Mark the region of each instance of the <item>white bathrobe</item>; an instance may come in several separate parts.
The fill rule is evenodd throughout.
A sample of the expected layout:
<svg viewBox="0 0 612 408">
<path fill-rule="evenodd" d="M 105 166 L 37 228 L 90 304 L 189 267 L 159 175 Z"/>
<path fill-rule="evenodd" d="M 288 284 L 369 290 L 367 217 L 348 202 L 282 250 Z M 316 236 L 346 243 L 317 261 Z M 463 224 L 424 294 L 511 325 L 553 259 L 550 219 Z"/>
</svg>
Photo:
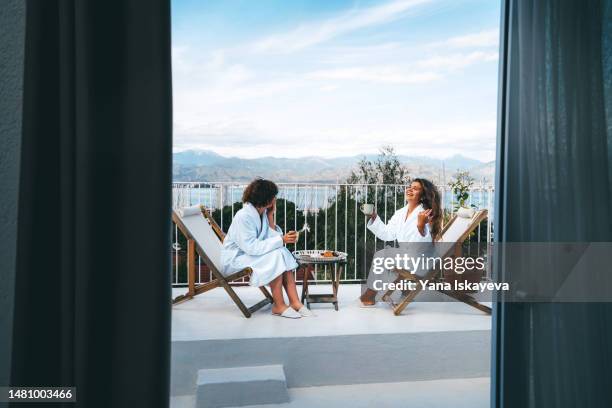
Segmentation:
<svg viewBox="0 0 612 408">
<path fill-rule="evenodd" d="M 410 214 L 406 220 L 408 207 L 406 206 L 396 211 L 387 224 L 384 223 L 379 216 L 372 222 L 371 219 L 367 225 L 368 229 L 373 232 L 376 237 L 385 241 L 398 241 L 399 245 L 399 249 L 391 248 L 387 248 L 377 251 L 373 256 L 383 258 L 394 257 L 398 254 L 407 254 L 411 256 L 418 256 L 422 253 L 427 251 L 432 243 L 432 238 L 430 233 L 429 224 L 424 225 L 425 235 L 423 236 L 418 229 L 418 213 L 424 210 L 423 206 L 419 204 Z M 375 291 L 381 284 L 375 285 L 375 281 L 387 283 L 393 282 L 397 277 L 397 273 L 392 269 L 385 269 L 379 273 L 374 272 L 371 265 L 370 271 L 367 278 L 366 287 Z M 377 297 L 381 297 L 384 292 L 380 292 Z M 373 265 L 376 260 L 373 260 Z"/>
<path fill-rule="evenodd" d="M 270 227 L 268 222 L 267 211 L 261 216 L 252 204 L 246 203 L 234 216 L 232 222 L 224 240 L 221 258 L 224 275 L 235 273 L 249 266 L 253 271 L 250 280 L 250 285 L 259 287 L 267 284 L 285 271 L 296 269 L 298 265 L 294 257 L 284 246 L 282 238 L 283 232 L 277 225 L 275 230 Z"/>
<path fill-rule="evenodd" d="M 425 236 L 421 235 L 417 227 L 418 221 L 418 214 L 425 209 L 420 204 L 411 212 L 407 219 L 405 218 L 409 207 L 405 206 L 396 211 L 387 224 L 384 223 L 378 215 L 374 221 L 370 220 L 367 225 L 369 230 L 373 232 L 376 237 L 384 241 L 413 242 L 432 242 L 432 238 L 430 232 L 428 223 L 425 226 Z"/>
</svg>

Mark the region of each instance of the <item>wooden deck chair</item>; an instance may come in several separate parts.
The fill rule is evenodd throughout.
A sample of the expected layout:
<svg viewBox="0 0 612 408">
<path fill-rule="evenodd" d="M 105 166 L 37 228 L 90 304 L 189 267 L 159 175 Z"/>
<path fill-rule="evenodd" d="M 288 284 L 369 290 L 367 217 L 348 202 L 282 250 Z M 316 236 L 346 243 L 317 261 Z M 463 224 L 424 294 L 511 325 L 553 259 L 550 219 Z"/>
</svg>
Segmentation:
<svg viewBox="0 0 612 408">
<path fill-rule="evenodd" d="M 461 247 L 463 243 L 478 226 L 481 222 L 487 218 L 487 210 L 483 209 L 475 212 L 471 218 L 459 217 L 455 214 L 444 227 L 441 233 L 441 238 L 436 242 L 445 243 L 456 243 L 441 257 L 456 256 L 461 256 Z M 393 303 L 391 296 L 395 290 L 389 290 L 383 295 L 382 300 L 392 303 L 394 314 L 399 315 L 414 299 L 419 294 L 422 289 L 421 285 L 416 285 L 416 290 L 407 291 L 407 293 L 397 304 Z M 463 292 L 453 291 L 439 290 L 439 292 L 478 309 L 488 314 L 491 314 L 491 308 L 478 302 L 469 294 Z M 420 279 L 425 279 L 431 282 L 439 281 L 440 269 L 433 269 L 426 272 L 424 276 L 416 276 L 408 271 L 398 269 L 394 269 L 398 273 L 398 277 L 394 283 L 409 280 L 416 281 Z"/>
<path fill-rule="evenodd" d="M 259 288 L 266 298 L 251 307 L 246 306 L 238 296 L 229 283 L 250 276 L 252 269 L 248 268 L 227 276 L 222 275 L 221 256 L 222 244 L 225 234 L 203 206 L 196 206 L 172 212 L 172 220 L 187 239 L 188 292 L 173 299 L 173 304 L 178 304 L 217 287 L 222 286 L 247 319 L 254 312 L 268 304 L 272 304 L 272 296 L 264 286 Z M 210 270 L 213 277 L 212 281 L 201 284 L 196 284 L 196 269 L 195 265 L 196 253 L 198 254 Z"/>
</svg>

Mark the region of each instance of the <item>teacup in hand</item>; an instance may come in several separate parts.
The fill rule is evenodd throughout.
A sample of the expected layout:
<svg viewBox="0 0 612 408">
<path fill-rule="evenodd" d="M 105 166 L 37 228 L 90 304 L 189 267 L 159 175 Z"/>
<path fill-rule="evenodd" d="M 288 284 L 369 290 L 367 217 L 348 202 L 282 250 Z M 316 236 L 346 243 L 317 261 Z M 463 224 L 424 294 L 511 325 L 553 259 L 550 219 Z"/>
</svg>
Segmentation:
<svg viewBox="0 0 612 408">
<path fill-rule="evenodd" d="M 374 210 L 374 206 L 373 204 L 365 203 L 360 206 L 360 210 L 366 215 L 368 216 L 372 214 Z"/>
</svg>

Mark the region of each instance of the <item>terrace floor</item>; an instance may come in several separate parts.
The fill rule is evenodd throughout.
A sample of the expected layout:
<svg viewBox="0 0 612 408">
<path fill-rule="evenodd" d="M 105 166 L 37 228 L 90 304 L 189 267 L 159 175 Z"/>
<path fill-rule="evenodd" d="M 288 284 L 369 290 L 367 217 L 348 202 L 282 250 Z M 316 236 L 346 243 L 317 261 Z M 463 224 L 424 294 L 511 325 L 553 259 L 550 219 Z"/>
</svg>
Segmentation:
<svg viewBox="0 0 612 408">
<path fill-rule="evenodd" d="M 347 400 L 355 408 L 376 406 L 381 407 L 461 407 L 484 408 L 489 406 L 490 337 L 491 317 L 474 308 L 433 293 L 424 293 L 399 316 L 394 316 L 389 306 L 382 302 L 375 308 L 360 308 L 358 301 L 361 285 L 341 284 L 339 291 L 339 311 L 335 311 L 331 304 L 314 304 L 311 309 L 317 316 L 293 320 L 272 316 L 269 306 L 258 311 L 249 319 L 245 318 L 222 288 L 215 289 L 174 307 L 172 315 L 172 366 L 171 407 L 176 408 L 195 408 L 196 377 L 199 370 L 225 368 L 282 365 L 291 402 L 269 406 L 286 408 L 346 406 Z M 261 292 L 257 288 L 239 287 L 235 290 L 248 306 L 262 299 Z M 312 285 L 311 293 L 330 292 L 330 285 Z M 186 289 L 173 289 L 175 296 Z"/>
<path fill-rule="evenodd" d="M 198 296 L 191 300 L 173 307 L 172 324 L 172 341 L 282 337 L 298 337 L 367 334 L 484 330 L 491 330 L 491 317 L 465 304 L 450 300 L 445 296 L 432 293 L 424 293 L 405 309 L 401 316 L 395 316 L 388 304 L 380 302 L 376 308 L 363 308 L 359 306 L 358 298 L 362 286 L 354 284 L 341 284 L 339 290 L 339 311 L 335 311 L 331 304 L 313 304 L 311 310 L 315 313 L 315 317 L 292 320 L 272 315 L 268 306 L 258 311 L 248 320 L 244 317 L 222 288 L 218 288 Z M 248 306 L 262 299 L 261 293 L 257 288 L 239 287 L 235 290 Z M 328 285 L 310 285 L 310 293 L 329 293 L 332 288 Z M 178 288 L 173 290 L 173 296 L 183 293 L 186 289 Z M 419 301 L 427 299 L 436 301 Z"/>
</svg>

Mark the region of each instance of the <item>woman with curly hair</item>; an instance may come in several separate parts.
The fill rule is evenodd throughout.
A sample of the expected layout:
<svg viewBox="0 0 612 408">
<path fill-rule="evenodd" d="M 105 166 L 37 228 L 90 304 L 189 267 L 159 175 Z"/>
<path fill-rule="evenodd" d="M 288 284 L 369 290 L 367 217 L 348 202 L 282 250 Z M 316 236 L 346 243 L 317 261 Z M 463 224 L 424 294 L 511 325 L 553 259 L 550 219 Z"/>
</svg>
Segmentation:
<svg viewBox="0 0 612 408">
<path fill-rule="evenodd" d="M 396 211 L 386 225 L 374 211 L 367 225 L 368 229 L 373 232 L 376 237 L 384 241 L 397 241 L 400 249 L 390 251 L 386 249 L 377 252 L 374 256 L 379 257 L 392 256 L 400 251 L 420 250 L 425 248 L 424 244 L 431 243 L 439 238 L 441 232 L 442 214 L 440 193 L 433 183 L 423 178 L 415 178 L 405 190 L 407 205 Z M 367 281 L 367 288 L 360 298 L 362 306 L 374 306 L 376 301 L 376 296 L 378 292 L 375 288 L 375 280 L 385 282 L 393 282 L 398 275 L 391 269 L 381 272 L 374 272 L 371 268 Z"/>
<path fill-rule="evenodd" d="M 261 179 L 256 179 L 248 185 L 243 194 L 243 207 L 234 216 L 223 243 L 222 255 L 223 273 L 230 274 L 250 267 L 253 271 L 250 278 L 250 285 L 258 287 L 270 285 L 274 303 L 272 309 L 274 315 L 290 318 L 298 318 L 313 315 L 301 302 L 297 292 L 293 271 L 298 265 L 293 256 L 284 245 L 297 242 L 299 236 L 294 230 L 284 234 L 279 226 L 275 224 L 276 198 L 278 187 L 272 181 Z M 286 305 L 283 294 L 283 287 L 287 294 L 290 304 Z"/>
</svg>

